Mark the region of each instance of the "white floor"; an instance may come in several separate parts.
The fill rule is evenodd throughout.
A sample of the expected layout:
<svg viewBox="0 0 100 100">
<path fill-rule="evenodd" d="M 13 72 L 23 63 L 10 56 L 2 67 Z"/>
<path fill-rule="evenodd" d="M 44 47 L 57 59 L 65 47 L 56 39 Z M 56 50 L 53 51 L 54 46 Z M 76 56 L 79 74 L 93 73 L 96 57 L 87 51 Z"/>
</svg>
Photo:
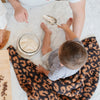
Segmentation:
<svg viewBox="0 0 100 100">
<path fill-rule="evenodd" d="M 29 24 L 24 23 L 22 24 L 17 23 L 14 18 L 13 14 L 14 12 L 9 4 L 5 4 L 6 8 L 7 6 L 8 12 L 7 16 L 8 18 L 8 28 L 11 32 L 10 39 L 8 43 L 4 49 L 11 44 L 15 46 L 16 48 L 16 44 L 17 38 L 20 34 L 27 33 L 28 31 L 28 33 L 32 32 L 33 34 L 37 34 L 37 35 L 40 39 L 42 42 L 43 36 L 44 33 L 43 33 L 40 27 L 40 23 L 44 21 L 42 17 L 45 13 L 46 14 L 56 17 L 58 21 L 58 24 L 65 23 L 68 18 L 72 16 L 71 10 L 69 6 L 68 2 L 64 1 L 62 1 L 57 2 L 53 2 L 49 4 L 45 5 L 40 6 L 42 7 L 37 7 L 31 8 L 33 9 L 27 8 L 27 9 L 29 13 Z M 100 45 L 100 18 L 100 5 L 99 7 L 100 1 L 98 0 L 87 0 L 86 7 L 86 19 L 84 28 L 82 34 L 81 39 L 87 36 L 88 35 L 92 35 L 94 34 L 96 36 L 99 43 Z M 27 100 L 27 98 L 26 94 L 20 87 L 13 69 L 12 64 L 11 66 L 11 71 L 12 85 L 12 89 L 13 99 L 11 100 Z M 53 32 L 52 37 L 52 45 L 51 45 L 54 50 L 56 48 L 65 40 L 64 33 L 61 29 L 57 29 L 57 27 L 55 26 L 48 25 L 48 26 L 52 31 Z M 100 100 L 100 83 L 99 81 L 98 87 L 95 92 L 91 99 L 92 100 Z M 41 64 L 41 54 L 40 52 L 34 56 L 33 57 L 31 60 L 35 62 L 37 64 Z"/>
</svg>

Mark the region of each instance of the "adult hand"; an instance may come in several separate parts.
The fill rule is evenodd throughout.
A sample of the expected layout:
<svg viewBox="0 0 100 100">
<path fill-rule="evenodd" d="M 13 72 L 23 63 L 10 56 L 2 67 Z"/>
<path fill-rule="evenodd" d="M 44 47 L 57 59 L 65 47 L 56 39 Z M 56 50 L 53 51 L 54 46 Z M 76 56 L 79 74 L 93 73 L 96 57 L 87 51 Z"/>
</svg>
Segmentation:
<svg viewBox="0 0 100 100">
<path fill-rule="evenodd" d="M 15 19 L 19 22 L 24 22 L 28 23 L 28 13 L 26 9 L 21 6 L 18 6 L 15 10 L 15 15 L 14 13 Z"/>
</svg>

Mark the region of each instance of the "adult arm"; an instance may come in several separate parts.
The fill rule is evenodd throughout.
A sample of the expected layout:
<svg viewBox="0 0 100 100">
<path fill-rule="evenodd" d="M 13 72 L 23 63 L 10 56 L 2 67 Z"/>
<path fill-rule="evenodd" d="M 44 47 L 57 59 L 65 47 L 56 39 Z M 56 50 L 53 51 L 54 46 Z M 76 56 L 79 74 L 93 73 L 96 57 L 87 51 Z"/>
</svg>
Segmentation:
<svg viewBox="0 0 100 100">
<path fill-rule="evenodd" d="M 28 13 L 26 9 L 22 7 L 19 1 L 17 0 L 8 0 L 11 4 L 15 11 L 14 15 L 16 20 L 19 22 L 24 22 L 28 23 Z"/>
<path fill-rule="evenodd" d="M 73 32 L 78 36 L 76 37 L 80 38 L 83 28 L 85 19 L 85 6 L 86 0 L 80 0 L 79 2 L 73 3 L 71 2 L 69 3 L 72 10 L 73 16 Z"/>
<path fill-rule="evenodd" d="M 21 7 L 21 5 L 19 1 L 17 0 L 8 0 L 11 4 L 14 9 L 14 10 L 19 7 Z"/>
</svg>

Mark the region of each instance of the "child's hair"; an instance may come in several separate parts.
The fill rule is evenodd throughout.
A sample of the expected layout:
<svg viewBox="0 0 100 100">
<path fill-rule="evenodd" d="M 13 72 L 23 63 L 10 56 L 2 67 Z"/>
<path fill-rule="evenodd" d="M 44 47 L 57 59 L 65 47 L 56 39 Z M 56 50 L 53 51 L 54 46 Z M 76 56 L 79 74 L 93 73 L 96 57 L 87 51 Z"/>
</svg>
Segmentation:
<svg viewBox="0 0 100 100">
<path fill-rule="evenodd" d="M 80 43 L 73 41 L 69 40 L 71 41 L 66 41 L 66 42 L 62 44 L 59 50 L 59 58 L 61 63 L 65 66 L 69 68 L 74 70 L 75 69 L 81 68 L 86 62 L 87 61 L 87 57 L 88 57 L 86 49 L 85 49 Z"/>
</svg>

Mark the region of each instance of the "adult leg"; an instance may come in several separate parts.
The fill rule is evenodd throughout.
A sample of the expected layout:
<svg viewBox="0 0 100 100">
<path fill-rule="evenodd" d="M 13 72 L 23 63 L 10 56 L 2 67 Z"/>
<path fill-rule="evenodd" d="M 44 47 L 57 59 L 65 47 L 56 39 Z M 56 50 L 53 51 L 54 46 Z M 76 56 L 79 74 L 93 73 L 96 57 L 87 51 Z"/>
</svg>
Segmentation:
<svg viewBox="0 0 100 100">
<path fill-rule="evenodd" d="M 86 3 L 86 0 L 81 0 L 79 2 L 74 2 L 74 3 L 70 2 L 70 6 L 72 10 L 72 13 L 73 13 L 73 32 L 78 36 L 78 38 L 80 38 L 81 34 L 82 33 L 83 27 L 84 26 L 84 20 L 85 20 L 85 3 Z M 71 0 L 70 0 L 71 1 Z M 73 0 L 72 1 L 73 1 Z"/>
</svg>

